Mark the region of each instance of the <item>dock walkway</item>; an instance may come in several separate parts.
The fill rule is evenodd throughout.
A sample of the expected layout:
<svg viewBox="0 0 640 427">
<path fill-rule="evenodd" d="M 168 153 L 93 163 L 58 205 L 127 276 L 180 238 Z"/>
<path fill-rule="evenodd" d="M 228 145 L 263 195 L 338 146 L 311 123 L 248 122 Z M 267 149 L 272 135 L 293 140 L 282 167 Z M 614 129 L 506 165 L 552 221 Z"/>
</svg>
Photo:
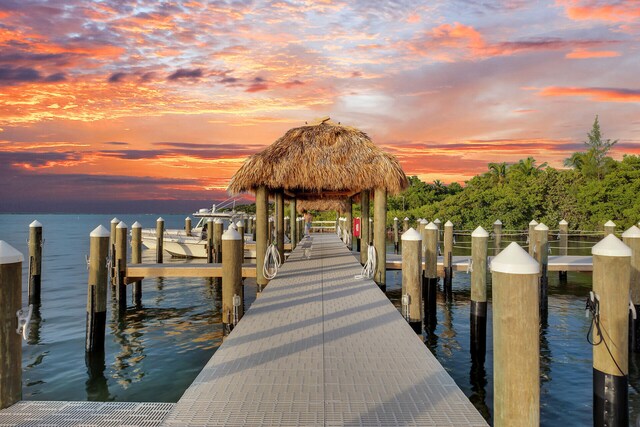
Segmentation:
<svg viewBox="0 0 640 427">
<path fill-rule="evenodd" d="M 340 425 L 391 426 L 395 425 L 484 426 L 486 422 L 415 333 L 373 281 L 353 279 L 362 269 L 356 259 L 333 233 L 315 235 L 297 247 L 274 280 L 265 289 L 165 419 L 166 426 L 331 426 Z"/>
</svg>

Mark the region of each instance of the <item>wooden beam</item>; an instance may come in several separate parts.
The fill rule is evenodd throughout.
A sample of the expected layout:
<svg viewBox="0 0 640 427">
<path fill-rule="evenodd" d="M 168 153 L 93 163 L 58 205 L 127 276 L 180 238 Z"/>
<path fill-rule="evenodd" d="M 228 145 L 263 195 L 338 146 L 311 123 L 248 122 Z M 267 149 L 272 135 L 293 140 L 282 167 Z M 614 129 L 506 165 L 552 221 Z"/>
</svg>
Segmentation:
<svg viewBox="0 0 640 427">
<path fill-rule="evenodd" d="M 127 266 L 126 276 L 127 276 L 126 282 L 129 283 L 151 277 L 222 277 L 222 264 L 137 264 Z M 242 277 L 256 278 L 256 265 L 252 263 L 247 263 L 242 265 Z"/>
</svg>

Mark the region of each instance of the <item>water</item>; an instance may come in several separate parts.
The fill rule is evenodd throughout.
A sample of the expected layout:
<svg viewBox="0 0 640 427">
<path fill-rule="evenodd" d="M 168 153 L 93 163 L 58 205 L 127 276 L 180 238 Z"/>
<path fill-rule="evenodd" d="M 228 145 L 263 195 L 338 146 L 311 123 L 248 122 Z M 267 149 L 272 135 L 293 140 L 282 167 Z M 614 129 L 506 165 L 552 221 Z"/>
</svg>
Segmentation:
<svg viewBox="0 0 640 427">
<path fill-rule="evenodd" d="M 221 293 L 205 279 L 188 279 L 180 278 L 148 279 L 143 282 L 143 310 L 129 309 L 120 322 L 113 314 L 113 304 L 108 307 L 105 355 L 86 361 L 84 351 L 87 275 L 85 259 L 89 249 L 89 233 L 98 225 L 108 226 L 113 215 L 0 215 L 0 238 L 27 255 L 28 224 L 35 219 L 43 223 L 45 240 L 42 279 L 42 306 L 34 318 L 28 341 L 23 348 L 23 394 L 25 400 L 153 401 L 176 402 L 222 342 L 222 327 L 220 321 Z M 590 321 L 584 315 L 584 303 L 591 286 L 591 274 L 569 272 L 567 284 L 560 284 L 557 273 L 550 273 L 548 319 L 541 331 L 541 425 L 592 425 L 592 349 L 586 339 Z M 491 303 L 488 308 L 487 353 L 484 366 L 472 368 L 469 346 L 469 275 L 456 272 L 453 283 L 453 297 L 449 300 L 438 294 L 438 323 L 434 335 L 424 334 L 426 343 L 463 391 L 490 422 L 493 403 L 493 372 L 491 318 Z M 630 395 L 631 418 L 634 422 L 640 413 L 640 397 L 637 391 L 640 380 L 640 358 L 633 354 L 630 360 Z M 389 271 L 387 275 L 387 296 L 400 309 L 401 271 Z M 130 225 L 137 220 L 145 227 L 155 227 L 156 215 L 115 215 Z M 183 228 L 184 215 L 163 215 L 167 228 Z M 245 290 L 247 307 L 255 300 L 255 281 L 247 280 Z M 143 251 L 144 262 L 153 262 L 153 251 Z M 23 301 L 26 306 L 26 268 L 24 268 Z M 166 256 L 164 262 L 184 262 Z M 589 253 L 588 248 L 569 253 Z M 465 249 L 457 249 L 455 254 L 466 254 Z M 588 247 L 576 242 L 574 246 Z"/>
</svg>

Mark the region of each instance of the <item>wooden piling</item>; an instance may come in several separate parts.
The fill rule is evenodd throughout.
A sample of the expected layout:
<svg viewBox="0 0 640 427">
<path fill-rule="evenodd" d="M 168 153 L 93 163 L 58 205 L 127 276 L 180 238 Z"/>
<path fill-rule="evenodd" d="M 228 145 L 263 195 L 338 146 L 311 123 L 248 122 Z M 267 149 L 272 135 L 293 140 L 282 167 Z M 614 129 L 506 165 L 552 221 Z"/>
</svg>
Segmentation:
<svg viewBox="0 0 640 427">
<path fill-rule="evenodd" d="M 276 236 L 276 244 L 281 260 L 284 260 L 284 233 L 285 235 L 284 226 L 285 223 L 284 218 L 284 194 L 283 190 L 279 190 L 275 192 L 275 202 L 276 216 L 275 220 Z"/>
<path fill-rule="evenodd" d="M 491 261 L 492 279 L 493 339 L 494 375 L 494 423 L 495 427 L 506 426 L 537 426 L 540 422 L 540 404 L 539 333 L 540 316 L 538 306 L 538 278 L 539 264 L 514 241 Z"/>
<path fill-rule="evenodd" d="M 501 241 L 502 229 L 503 225 L 501 221 L 502 220 L 497 219 L 493 224 L 494 242 L 494 255 L 498 255 L 500 253 L 501 249 Z"/>
<path fill-rule="evenodd" d="M 42 228 L 42 224 L 35 219 L 29 226 L 29 240 L 28 244 L 29 250 L 28 292 L 28 304 L 39 305 L 41 301 L 41 282 L 42 260 L 43 237 Z"/>
<path fill-rule="evenodd" d="M 186 217 L 185 220 L 185 235 L 187 236 L 191 236 L 192 224 L 191 219 L 190 217 Z"/>
<path fill-rule="evenodd" d="M 610 234 L 615 234 L 616 226 L 616 225 L 613 221 L 609 220 L 604 225 L 604 235 L 605 237 Z"/>
<path fill-rule="evenodd" d="M 422 238 L 419 232 L 412 228 L 402 234 L 402 245 L 403 249 L 402 254 L 402 298 L 403 312 L 404 316 L 416 333 L 422 334 L 422 282 L 421 278 L 422 274 Z"/>
<path fill-rule="evenodd" d="M 593 290 L 596 300 L 594 327 L 592 335 L 593 349 L 593 414 L 594 426 L 627 426 L 629 422 L 628 389 L 628 324 L 629 290 L 632 250 L 611 233 L 592 248 L 593 262 Z"/>
<path fill-rule="evenodd" d="M 120 221 L 116 216 L 110 221 L 110 229 L 109 252 L 109 259 L 111 260 L 109 272 L 110 280 L 112 285 L 116 284 L 115 283 L 116 277 L 115 252 L 116 228 Z"/>
<path fill-rule="evenodd" d="M 472 255 L 471 274 L 471 295 L 470 318 L 470 344 L 472 360 L 476 361 L 481 364 L 484 363 L 486 351 L 487 300 L 487 261 L 489 233 L 481 227 L 477 227 L 471 234 L 471 251 Z"/>
<path fill-rule="evenodd" d="M 131 264 L 138 264 L 142 263 L 142 240 L 141 236 L 142 226 L 137 220 L 131 227 Z M 137 308 L 142 305 L 142 281 L 138 280 L 133 283 L 133 293 L 132 291 L 133 302 Z"/>
<path fill-rule="evenodd" d="M 285 216 L 284 219 L 284 232 L 285 236 L 290 236 L 290 218 L 289 216 Z"/>
<path fill-rule="evenodd" d="M 164 226 L 164 219 L 161 217 L 157 219 L 156 226 L 156 263 L 160 264 L 163 263 L 163 248 Z"/>
<path fill-rule="evenodd" d="M 438 228 L 432 221 L 424 227 L 424 236 L 423 240 L 424 252 L 424 258 L 425 266 L 423 280 L 423 293 L 425 309 L 425 321 L 428 330 L 432 332 L 437 323 L 436 308 L 436 293 L 438 286 L 437 266 L 438 246 Z"/>
<path fill-rule="evenodd" d="M 409 221 L 410 221 L 408 217 L 405 217 L 403 221 L 403 232 L 407 232 L 410 227 L 409 225 Z"/>
<path fill-rule="evenodd" d="M 109 252 L 109 247 L 110 233 L 104 226 L 99 226 L 91 232 L 90 238 L 89 273 L 88 278 L 86 328 L 85 350 L 88 352 L 102 352 L 104 348 L 107 302 L 107 289 L 108 275 L 107 260 Z"/>
<path fill-rule="evenodd" d="M 240 247 L 241 247 L 240 252 L 241 263 L 245 262 L 244 261 L 244 242 L 245 244 L 244 236 L 245 230 L 243 221 L 239 220 L 236 224 L 237 231 L 241 238 Z"/>
<path fill-rule="evenodd" d="M 269 217 L 268 221 L 269 225 L 268 236 L 268 244 L 272 244 L 274 241 L 274 234 L 275 228 L 274 219 L 273 217 Z"/>
<path fill-rule="evenodd" d="M 393 223 L 393 228 L 394 248 L 394 253 L 397 254 L 399 253 L 399 240 L 400 242 L 399 235 L 399 229 L 398 218 L 394 216 Z"/>
<path fill-rule="evenodd" d="M 452 279 L 453 273 L 452 262 L 453 240 L 453 223 L 450 221 L 446 221 L 444 228 L 444 251 L 443 255 L 444 277 L 444 285 L 445 293 L 451 293 L 452 285 Z"/>
<path fill-rule="evenodd" d="M 559 255 L 564 256 L 568 255 L 568 222 L 563 219 L 558 223 L 559 229 Z M 567 278 L 567 271 L 559 271 L 559 278 L 561 282 L 566 282 Z"/>
<path fill-rule="evenodd" d="M 376 267 L 376 271 L 374 276 L 374 280 L 383 291 L 386 291 L 386 233 L 387 193 L 386 189 L 382 188 L 376 188 L 374 196 L 374 225 L 375 229 L 374 234 L 374 244 L 377 258 Z"/>
<path fill-rule="evenodd" d="M 346 199 L 347 210 L 346 208 L 345 227 L 347 239 L 346 243 L 349 250 L 352 250 L 353 246 L 352 247 L 353 232 L 352 234 L 353 220 L 353 214 L 352 216 L 353 208 L 353 199 L 354 198 L 350 197 Z"/>
<path fill-rule="evenodd" d="M 538 222 L 534 220 L 533 220 L 529 223 L 528 244 L 528 252 L 530 256 L 534 257 L 535 250 L 537 249 L 536 246 L 536 237 L 535 228 L 538 224 Z"/>
<path fill-rule="evenodd" d="M 222 237 L 224 229 L 224 225 L 222 220 L 220 218 L 216 218 L 213 223 L 213 263 L 221 263 L 223 255 L 222 241 Z M 222 278 L 213 278 L 214 285 L 219 286 L 222 282 Z"/>
<path fill-rule="evenodd" d="M 640 228 L 634 225 L 622 234 L 622 241 L 632 250 L 632 255 L 630 265 L 630 295 L 631 303 L 634 305 L 636 316 L 635 320 L 630 312 L 629 323 L 629 338 L 630 350 L 635 353 L 640 353 Z"/>
<path fill-rule="evenodd" d="M 361 235 L 360 239 L 361 243 L 360 260 L 361 264 L 363 265 L 367 263 L 368 250 L 368 246 L 371 242 L 369 238 L 370 232 L 370 195 L 369 190 L 364 190 L 360 192 L 361 212 Z"/>
<path fill-rule="evenodd" d="M 230 332 L 243 316 L 242 301 L 242 257 L 240 252 L 241 248 L 241 236 L 237 231 L 230 227 L 221 237 L 223 249 L 222 250 L 222 318 L 225 329 Z"/>
<path fill-rule="evenodd" d="M 116 260 L 115 258 L 116 271 L 115 292 L 117 305 L 120 313 L 123 313 L 126 309 L 127 304 L 126 291 L 126 285 L 125 281 L 127 261 L 127 226 L 124 222 L 120 222 L 117 226 L 116 231 L 116 241 L 115 245 L 116 249 Z"/>
<path fill-rule="evenodd" d="M 214 232 L 214 218 L 208 218 L 206 222 L 207 233 L 206 236 L 207 241 L 205 245 L 207 254 L 207 263 L 213 263 L 215 258 L 215 252 L 216 250 L 214 242 L 215 241 Z"/>
<path fill-rule="evenodd" d="M 4 241 L 0 240 L 0 307 L 3 307 L 0 311 L 0 409 L 7 408 L 22 399 L 22 336 L 16 333 L 18 322 L 16 314 L 22 307 L 22 272 L 23 254 Z"/>
<path fill-rule="evenodd" d="M 255 223 L 256 233 L 256 280 L 259 293 L 268 282 L 266 278 L 264 277 L 263 268 L 268 242 L 268 209 L 267 190 L 265 186 L 261 186 L 256 189 L 256 219 Z"/>
<path fill-rule="evenodd" d="M 252 236 L 252 241 L 256 242 L 256 231 L 255 222 L 256 218 L 257 217 L 253 216 L 250 218 L 249 225 L 249 232 Z"/>
<path fill-rule="evenodd" d="M 539 286 L 540 292 L 540 296 L 539 300 L 540 304 L 540 310 L 544 313 L 546 313 L 548 305 L 548 235 L 549 229 L 545 224 L 541 223 L 534 228 L 534 234 L 536 238 L 536 243 L 537 249 L 534 257 L 540 266 Z"/>
<path fill-rule="evenodd" d="M 292 251 L 295 249 L 299 240 L 297 238 L 297 202 L 295 198 L 292 198 L 289 203 L 290 207 L 290 235 L 291 247 Z"/>
</svg>

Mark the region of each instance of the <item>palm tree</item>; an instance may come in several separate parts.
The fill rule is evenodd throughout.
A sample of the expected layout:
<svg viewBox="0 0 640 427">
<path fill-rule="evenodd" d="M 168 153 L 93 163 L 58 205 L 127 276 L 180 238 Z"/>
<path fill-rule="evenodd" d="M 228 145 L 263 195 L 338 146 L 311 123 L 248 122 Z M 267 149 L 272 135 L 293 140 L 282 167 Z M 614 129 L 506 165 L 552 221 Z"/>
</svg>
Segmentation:
<svg viewBox="0 0 640 427">
<path fill-rule="evenodd" d="M 508 167 L 506 161 L 501 163 L 489 163 L 488 167 L 490 172 L 497 180 L 498 184 L 502 184 L 505 180 Z"/>
<path fill-rule="evenodd" d="M 575 168 L 576 170 L 580 171 L 584 165 L 586 160 L 586 153 L 582 152 L 574 152 L 570 157 L 564 160 L 564 166 Z"/>
<path fill-rule="evenodd" d="M 447 189 L 446 185 L 441 181 L 437 179 L 433 181 L 433 187 L 436 194 L 441 194 L 446 193 Z"/>
<path fill-rule="evenodd" d="M 535 165 L 536 159 L 530 156 L 525 159 L 521 159 L 514 167 L 527 177 L 541 170 L 547 166 L 547 161 L 538 166 Z"/>
</svg>

